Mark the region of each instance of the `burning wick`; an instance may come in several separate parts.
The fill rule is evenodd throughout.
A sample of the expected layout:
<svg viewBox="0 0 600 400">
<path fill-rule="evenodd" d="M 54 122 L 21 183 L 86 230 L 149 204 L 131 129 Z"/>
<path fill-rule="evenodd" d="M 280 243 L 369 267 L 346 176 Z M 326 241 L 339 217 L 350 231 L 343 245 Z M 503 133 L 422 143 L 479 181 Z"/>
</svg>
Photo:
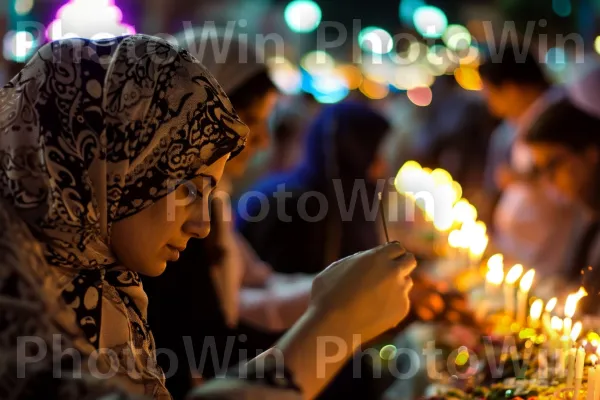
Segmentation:
<svg viewBox="0 0 600 400">
<path fill-rule="evenodd" d="M 385 235 L 387 244 L 391 242 L 390 241 L 387 227 L 382 198 L 382 194 L 380 191 L 378 194 L 378 198 L 380 202 L 379 205 L 380 213 L 384 230 Z"/>
</svg>

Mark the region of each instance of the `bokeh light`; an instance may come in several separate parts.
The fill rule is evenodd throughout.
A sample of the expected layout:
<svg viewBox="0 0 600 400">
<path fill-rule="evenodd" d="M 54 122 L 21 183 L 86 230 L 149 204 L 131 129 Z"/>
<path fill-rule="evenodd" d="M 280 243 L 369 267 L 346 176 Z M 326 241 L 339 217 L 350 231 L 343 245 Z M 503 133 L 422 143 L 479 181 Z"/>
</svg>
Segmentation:
<svg viewBox="0 0 600 400">
<path fill-rule="evenodd" d="M 463 89 L 474 91 L 482 89 L 482 83 L 480 75 L 478 71 L 477 67 L 467 66 L 462 65 L 454 71 L 454 75 L 457 82 Z"/>
<path fill-rule="evenodd" d="M 416 87 L 408 90 L 407 95 L 408 99 L 414 104 L 418 106 L 424 107 L 430 105 L 432 100 L 432 90 L 428 87 Z"/>
<path fill-rule="evenodd" d="M 442 38 L 447 47 L 452 50 L 461 50 L 469 48 L 472 42 L 472 37 L 467 28 L 461 25 L 453 24 L 454 25 L 449 25 L 443 34 Z"/>
<path fill-rule="evenodd" d="M 568 17 L 571 13 L 572 11 L 571 0 L 552 0 L 552 8 L 553 10 L 558 16 L 563 17 Z"/>
<path fill-rule="evenodd" d="M 426 5 L 423 0 L 401 0 L 399 7 L 399 15 L 401 22 L 407 25 L 413 23 L 413 16 L 416 10 L 421 7 Z"/>
<path fill-rule="evenodd" d="M 266 63 L 269 69 L 269 73 L 271 78 L 280 91 L 285 94 L 292 95 L 297 94 L 301 91 L 302 85 L 302 75 L 299 69 L 288 60 L 280 56 L 267 60 Z"/>
<path fill-rule="evenodd" d="M 14 5 L 14 9 L 16 14 L 22 16 L 28 14 L 32 9 L 34 4 L 34 0 L 16 0 Z"/>
<path fill-rule="evenodd" d="M 548 50 L 545 56 L 545 61 L 548 68 L 556 72 L 563 71 L 566 67 L 566 56 L 565 51 L 561 48 L 556 48 L 556 47 Z"/>
<path fill-rule="evenodd" d="M 363 76 L 360 70 L 357 66 L 353 65 L 343 65 L 336 68 L 338 74 L 344 78 L 346 82 L 348 89 L 353 90 L 358 89 L 363 80 Z"/>
<path fill-rule="evenodd" d="M 459 57 L 446 47 L 442 45 L 433 45 L 428 51 L 426 59 L 427 59 L 427 65 L 430 71 L 435 75 L 441 75 L 447 73 L 451 71 L 458 65 Z"/>
<path fill-rule="evenodd" d="M 322 16 L 321 8 L 314 1 L 306 0 L 294 0 L 287 5 L 284 11 L 284 19 L 291 30 L 298 33 L 305 33 L 314 31 L 319 26 Z"/>
<path fill-rule="evenodd" d="M 323 74 L 327 74 L 331 72 L 335 67 L 335 61 L 332 56 L 325 52 L 320 50 L 318 51 L 313 51 L 306 54 L 301 60 L 300 65 L 307 71 L 311 74 L 316 75 Z"/>
<path fill-rule="evenodd" d="M 328 104 L 336 103 L 344 99 L 348 95 L 349 91 L 345 79 L 333 73 L 327 75 L 315 76 L 312 83 L 313 89 L 312 93 L 316 100 L 321 103 Z"/>
<path fill-rule="evenodd" d="M 392 50 L 394 46 L 392 37 L 388 31 L 378 27 L 370 26 L 361 30 L 358 36 L 358 42 L 361 49 L 367 51 L 377 54 L 387 54 Z"/>
<path fill-rule="evenodd" d="M 425 38 L 440 38 L 445 31 L 448 25 L 448 21 L 444 12 L 439 8 L 432 6 L 422 6 L 416 10 L 413 16 L 413 22 L 416 30 Z"/>
<path fill-rule="evenodd" d="M 52 40 L 74 37 L 100 39 L 135 33 L 135 29 L 130 25 L 123 23 L 123 16 L 120 8 L 115 5 L 114 0 L 100 0 L 96 1 L 80 0 L 71 0 L 57 11 L 54 21 L 51 22 L 46 32 L 46 36 Z"/>
<path fill-rule="evenodd" d="M 389 86 L 385 84 L 378 83 L 367 78 L 364 78 L 359 88 L 361 92 L 367 97 L 374 100 L 383 99 L 388 95 L 389 91 Z"/>
<path fill-rule="evenodd" d="M 594 48 L 597 53 L 600 54 L 600 36 L 597 36 L 595 39 L 594 44 Z"/>
<path fill-rule="evenodd" d="M 427 87 L 432 85 L 435 79 L 429 72 L 427 67 L 418 64 L 398 68 L 397 70 L 395 79 L 393 83 L 398 89 L 407 90 L 418 87 Z"/>
<path fill-rule="evenodd" d="M 10 31 L 5 34 L 3 41 L 3 56 L 5 59 L 17 62 L 23 62 L 27 60 L 35 50 L 39 44 L 32 33 L 27 31 Z"/>
</svg>

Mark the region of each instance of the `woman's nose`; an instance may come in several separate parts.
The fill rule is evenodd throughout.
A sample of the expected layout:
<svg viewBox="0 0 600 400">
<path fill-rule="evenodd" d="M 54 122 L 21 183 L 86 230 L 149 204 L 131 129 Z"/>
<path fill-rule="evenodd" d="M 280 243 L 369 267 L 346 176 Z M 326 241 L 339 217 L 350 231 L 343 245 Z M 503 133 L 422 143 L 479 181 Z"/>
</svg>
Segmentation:
<svg viewBox="0 0 600 400">
<path fill-rule="evenodd" d="M 201 198 L 194 206 L 194 208 L 189 218 L 183 226 L 184 233 L 197 238 L 205 238 L 210 232 L 210 225 L 211 219 L 209 209 L 209 202 L 207 198 Z"/>
</svg>

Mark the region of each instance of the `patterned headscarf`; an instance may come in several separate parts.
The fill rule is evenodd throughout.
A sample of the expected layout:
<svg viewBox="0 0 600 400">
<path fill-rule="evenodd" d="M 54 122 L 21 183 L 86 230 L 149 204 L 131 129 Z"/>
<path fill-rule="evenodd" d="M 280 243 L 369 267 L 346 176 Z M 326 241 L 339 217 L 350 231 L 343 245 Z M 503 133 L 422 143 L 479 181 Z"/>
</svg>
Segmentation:
<svg viewBox="0 0 600 400">
<path fill-rule="evenodd" d="M 109 241 L 111 227 L 115 222 L 139 212 L 173 191 L 182 181 L 194 178 L 207 166 L 228 153 L 236 154 L 243 149 L 247 128 L 239 119 L 222 89 L 202 65 L 188 53 L 160 39 L 141 35 L 98 41 L 73 39 L 49 43 L 42 48 L 16 77 L 0 91 L 0 194 L 25 221 L 44 247 L 47 262 L 53 268 L 62 297 L 73 310 L 76 321 L 95 348 L 111 349 L 118 355 L 122 374 L 128 374 L 142 392 L 155 397 L 167 396 L 162 374 L 155 366 L 154 342 L 146 321 L 147 299 L 137 274 L 119 265 L 110 248 Z M 126 369 L 133 356 L 135 363 L 135 375 Z"/>
</svg>

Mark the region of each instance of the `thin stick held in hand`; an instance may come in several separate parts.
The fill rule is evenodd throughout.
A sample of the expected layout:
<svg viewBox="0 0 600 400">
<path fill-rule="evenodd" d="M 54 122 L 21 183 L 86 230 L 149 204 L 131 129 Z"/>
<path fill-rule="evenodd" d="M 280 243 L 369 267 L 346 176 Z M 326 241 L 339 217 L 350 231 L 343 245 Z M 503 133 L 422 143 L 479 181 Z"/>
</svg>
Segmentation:
<svg viewBox="0 0 600 400">
<path fill-rule="evenodd" d="M 380 192 L 379 191 L 378 196 L 380 202 L 379 205 L 382 222 L 387 243 L 390 243 L 390 241 L 387 226 L 384 210 L 382 198 L 382 193 Z"/>
</svg>

